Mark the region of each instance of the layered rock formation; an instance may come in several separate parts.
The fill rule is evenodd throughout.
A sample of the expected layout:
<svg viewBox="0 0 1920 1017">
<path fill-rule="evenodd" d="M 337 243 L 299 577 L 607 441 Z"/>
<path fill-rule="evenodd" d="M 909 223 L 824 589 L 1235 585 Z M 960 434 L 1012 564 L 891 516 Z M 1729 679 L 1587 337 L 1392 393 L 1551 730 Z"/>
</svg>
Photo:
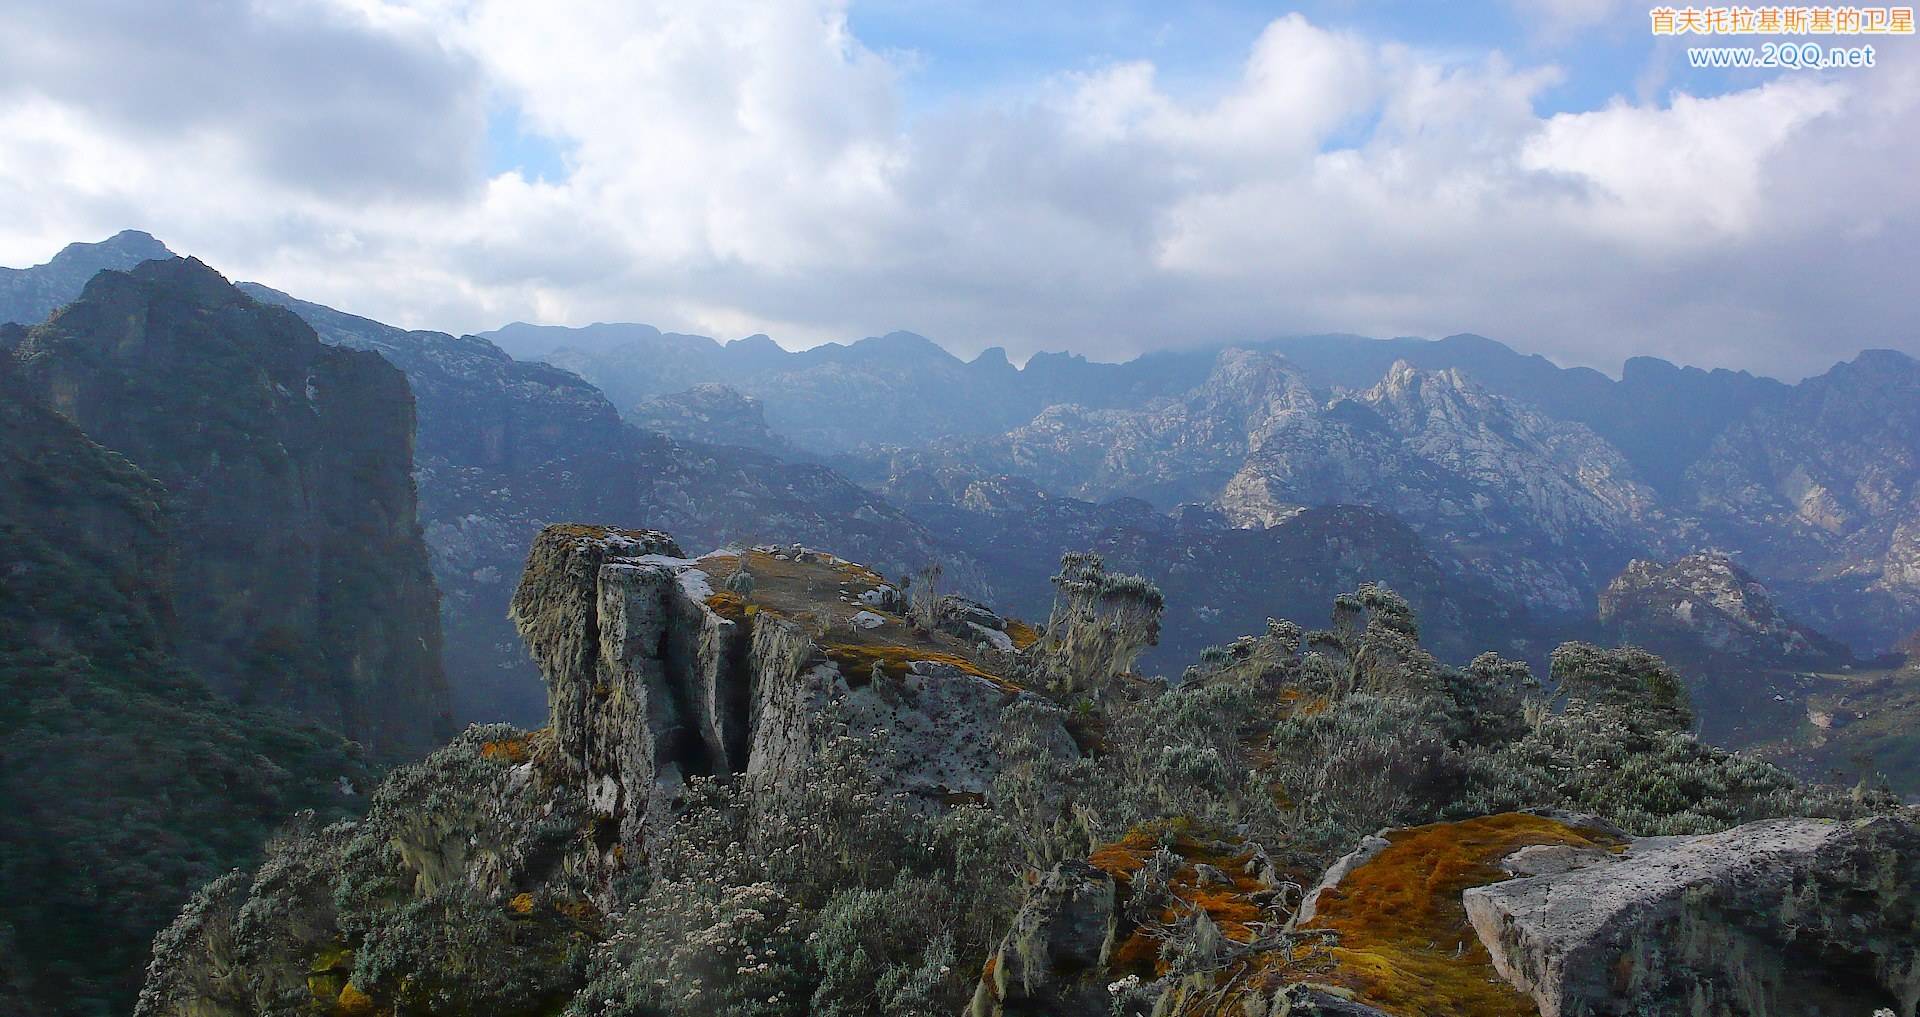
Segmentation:
<svg viewBox="0 0 1920 1017">
<path fill-rule="evenodd" d="M 411 466 L 414 406 L 403 375 L 373 355 L 327 347 L 295 315 L 254 302 L 198 261 L 175 259 L 97 275 L 80 299 L 26 334 L 14 352 L 21 382 L 92 439 L 124 455 L 164 484 L 179 525 L 175 600 L 183 658 L 215 687 L 243 703 L 291 707 L 386 752 L 424 748 L 447 735 L 447 688 L 441 667 L 436 597 L 417 520 Z"/>
</svg>

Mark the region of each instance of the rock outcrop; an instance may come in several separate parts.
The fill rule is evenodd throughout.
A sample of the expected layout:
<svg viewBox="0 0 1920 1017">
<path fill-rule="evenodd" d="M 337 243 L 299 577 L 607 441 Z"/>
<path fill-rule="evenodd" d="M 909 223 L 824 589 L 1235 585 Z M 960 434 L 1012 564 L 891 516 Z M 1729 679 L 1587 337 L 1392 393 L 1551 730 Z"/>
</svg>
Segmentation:
<svg viewBox="0 0 1920 1017">
<path fill-rule="evenodd" d="M 1796 819 L 1759 821 L 1710 835 L 1634 838 L 1591 817 L 1554 812 L 1504 815 L 1381 832 L 1333 867 L 1300 910 L 1297 929 L 1336 932 L 1332 967 L 1315 976 L 1392 1013 L 1539 1013 L 1542 1017 L 1665 1014 L 1717 1017 L 1890 1012 L 1911 1017 L 1920 1003 L 1920 917 L 1911 905 L 1920 880 L 1920 831 L 1907 819 L 1887 816 L 1851 821 Z"/>
<path fill-rule="evenodd" d="M 1678 645 L 1765 662 L 1807 664 L 1847 659 L 1846 648 L 1785 616 L 1770 590 L 1726 553 L 1709 551 L 1691 554 L 1666 564 L 1636 558 L 1599 594 L 1599 620 L 1613 628 L 1621 639 L 1669 653 Z"/>
<path fill-rule="evenodd" d="M 1920 917 L 1912 906 L 1920 878 L 1920 830 L 1895 818 L 1854 821 L 1782 820 L 1758 822 L 1713 835 L 1635 840 L 1622 852 L 1469 890 L 1462 897 L 1467 912 L 1497 971 L 1537 1001 L 1542 1017 L 1681 1012 L 1703 1017 L 1808 1014 L 1869 1014 L 1881 1009 L 1909 1017 L 1920 1007 Z"/>
<path fill-rule="evenodd" d="M 647 858 L 685 808 L 693 777 L 715 777 L 708 794 L 818 793 L 816 760 L 851 738 L 865 760 L 888 809 L 926 819 L 980 796 L 1004 762 L 993 748 L 1003 734 L 1022 733 L 1027 744 L 1070 758 L 1078 754 L 1061 709 L 990 669 L 1000 662 L 949 634 L 918 632 L 890 611 L 860 598 L 883 585 L 878 574 L 835 556 L 798 547 L 730 549 L 695 560 L 659 531 L 556 524 L 536 538 L 512 606 L 513 619 L 547 682 L 551 723 L 540 731 L 477 725 L 422 762 L 401 768 L 375 790 L 365 820 L 320 829 L 300 824 L 283 836 L 253 878 L 236 873 L 207 886 L 155 942 L 155 961 L 136 1013 L 142 1017 L 238 1017 L 264 1012 L 471 1012 L 528 1017 L 556 1013 L 583 984 L 583 966 L 563 958 L 613 957 L 624 948 L 609 911 L 645 872 Z M 851 626 L 859 612 L 883 617 L 877 628 Z M 744 566 L 755 580 L 727 583 Z M 488 959 L 472 965 L 467 943 Z"/>
<path fill-rule="evenodd" d="M 199 261 L 146 261 L 129 273 L 101 272 L 78 300 L 27 333 L 13 353 L 23 385 L 92 439 L 120 453 L 165 485 L 178 541 L 175 607 L 184 659 L 218 689 L 242 703 L 288 707 L 314 717 L 382 752 L 423 750 L 449 733 L 436 597 L 418 524 L 412 473 L 413 399 L 402 374 L 373 355 L 324 346 L 297 316 L 252 301 Z"/>
<path fill-rule="evenodd" d="M 969 1010 L 969 1017 L 1010 1017 L 1027 1014 L 1061 1017 L 1105 1017 L 1112 1012 L 1112 994 L 1107 987 L 1106 970 L 1114 950 L 1117 921 L 1115 881 L 1110 875 L 1081 860 L 1058 863 L 1032 889 L 1001 945 L 989 960 Z"/>
<path fill-rule="evenodd" d="M 734 773 L 797 773 L 829 737 L 871 738 L 892 785 L 929 804 L 984 793 L 999 765 L 994 740 L 1008 725 L 1027 725 L 1035 742 L 1067 758 L 1078 753 L 1057 708 L 1013 686 L 968 656 L 971 643 L 916 634 L 900 617 L 877 612 L 857 596 L 883 586 L 878 575 L 820 552 L 798 549 L 721 552 L 693 561 L 664 533 L 564 525 L 548 527 L 534 542 L 511 614 L 547 681 L 551 722 L 560 756 L 584 784 L 595 811 L 611 823 L 606 848 L 643 838 L 648 815 L 671 803 L 686 777 Z M 758 575 L 748 600 L 714 590 L 744 559 Z M 880 626 L 854 624 L 859 615 L 877 615 Z"/>
</svg>

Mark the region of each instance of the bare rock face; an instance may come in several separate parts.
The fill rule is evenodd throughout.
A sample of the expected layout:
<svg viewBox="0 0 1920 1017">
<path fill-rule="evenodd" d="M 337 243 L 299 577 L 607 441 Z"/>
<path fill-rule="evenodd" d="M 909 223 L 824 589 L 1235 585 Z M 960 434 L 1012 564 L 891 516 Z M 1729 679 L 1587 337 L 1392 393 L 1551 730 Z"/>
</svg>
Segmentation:
<svg viewBox="0 0 1920 1017">
<path fill-rule="evenodd" d="M 1005 1017 L 1047 1014 L 1056 1017 L 1104 1017 L 1111 1012 L 1110 996 L 1102 976 L 1114 945 L 1116 925 L 1116 887 L 1112 877 L 1082 860 L 1061 862 L 1036 885 L 986 968 L 969 1010 L 969 1017 Z"/>
<path fill-rule="evenodd" d="M 1709 551 L 1690 554 L 1668 564 L 1636 559 L 1599 594 L 1599 618 L 1619 630 L 1624 639 L 1664 649 L 1675 643 L 1691 643 L 1720 654 L 1731 654 L 1763 661 L 1811 661 L 1847 655 L 1837 643 L 1786 617 L 1770 590 L 1725 553 Z"/>
<path fill-rule="evenodd" d="M 733 684 L 747 677 L 738 664 L 744 632 L 737 623 L 714 614 L 680 590 L 681 551 L 669 536 L 655 531 L 559 526 L 546 529 L 534 545 L 510 613 L 547 679 L 551 720 L 561 756 L 584 783 L 592 809 L 609 822 L 605 848 L 634 839 L 655 798 L 670 795 L 686 776 L 728 770 L 728 732 L 728 707 L 738 698 Z"/>
<path fill-rule="evenodd" d="M 1022 724 L 1035 742 L 1067 757 L 1077 753 L 1058 709 L 961 659 L 929 648 L 879 642 L 903 623 L 892 619 L 879 631 L 859 630 L 875 642 L 850 645 L 816 641 L 814 626 L 830 604 L 847 617 L 870 612 L 849 594 L 844 604 L 817 593 L 804 618 L 771 587 L 753 611 L 737 610 L 715 592 L 709 569 L 734 566 L 734 553 L 689 560 L 670 537 L 657 531 L 564 525 L 547 527 L 535 542 L 510 613 L 547 681 L 551 720 L 559 754 L 585 785 L 589 802 L 605 824 L 604 852 L 642 836 L 649 813 L 671 804 L 686 777 L 732 773 L 768 774 L 774 780 L 800 771 L 827 739 L 845 736 L 875 738 L 875 751 L 890 754 L 884 770 L 897 788 L 929 803 L 984 793 L 999 768 L 996 738 Z M 811 553 L 779 558 L 794 588 L 837 589 L 839 560 Z"/>
<path fill-rule="evenodd" d="M 678 442 L 736 446 L 772 452 L 791 451 L 791 444 L 768 428 L 761 400 L 722 384 L 702 383 L 681 392 L 657 396 L 642 403 L 626 416 L 637 427 L 663 434 Z"/>
<path fill-rule="evenodd" d="M 1652 1013 L 1707 1015 L 1870 1014 L 1882 1009 L 1910 1017 L 1920 1008 L 1920 915 L 1911 903 L 1920 877 L 1920 830 L 1902 819 L 1878 818 L 1850 823 L 1816 820 L 1766 820 L 1708 836 L 1637 839 L 1622 853 L 1567 866 L 1512 865 L 1538 874 L 1466 890 L 1462 897 L 1468 916 L 1501 975 L 1536 1001 L 1543 1017 Z"/>
</svg>

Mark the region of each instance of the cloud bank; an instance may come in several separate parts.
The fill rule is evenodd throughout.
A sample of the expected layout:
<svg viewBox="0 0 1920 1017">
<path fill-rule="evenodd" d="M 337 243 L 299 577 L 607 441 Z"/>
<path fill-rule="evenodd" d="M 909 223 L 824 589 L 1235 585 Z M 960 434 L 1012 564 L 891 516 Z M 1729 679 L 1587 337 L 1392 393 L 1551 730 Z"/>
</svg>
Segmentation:
<svg viewBox="0 0 1920 1017">
<path fill-rule="evenodd" d="M 519 319 L 565 323 L 629 319 L 728 337 L 762 330 L 794 345 L 911 328 L 960 351 L 1070 349 L 1111 360 L 1150 349 L 1316 331 L 1428 335 L 1474 330 L 1556 359 L 1611 370 L 1636 353 L 1799 376 L 1870 345 L 1920 350 L 1906 294 L 1920 221 L 1920 71 L 1888 52 L 1874 70 L 1784 75 L 1712 95 L 1673 94 L 1548 115 L 1538 112 L 1566 72 L 1489 53 L 1468 59 L 1281 16 L 1201 93 L 1171 86 L 1145 61 L 1064 70 L 1018 94 L 964 95 L 911 111 L 904 97 L 916 56 L 874 51 L 853 34 L 843 3 L 681 3 L 320 0 L 156 6 L 139 0 L 22 0 L 0 11 L 0 263 L 39 262 L 65 242 L 138 226 L 230 273 L 399 324 L 463 332 Z M 488 169 L 502 123 L 557 159 L 561 173 Z M 1544 29 L 1584 26 L 1614 4 L 1567 1 Z"/>
</svg>

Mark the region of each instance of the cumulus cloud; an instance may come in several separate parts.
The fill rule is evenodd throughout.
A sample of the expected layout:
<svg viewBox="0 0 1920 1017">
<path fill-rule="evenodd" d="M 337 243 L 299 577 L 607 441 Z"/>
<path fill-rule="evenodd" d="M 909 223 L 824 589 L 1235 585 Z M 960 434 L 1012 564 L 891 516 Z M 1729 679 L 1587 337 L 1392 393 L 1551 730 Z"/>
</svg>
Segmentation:
<svg viewBox="0 0 1920 1017">
<path fill-rule="evenodd" d="M 1613 368 L 1635 353 L 1801 374 L 1868 345 L 1915 345 L 1899 297 L 1920 210 L 1900 167 L 1914 164 L 1920 80 L 1900 69 L 1783 78 L 1714 96 L 1677 94 L 1543 116 L 1540 100 L 1565 74 L 1491 54 L 1468 61 L 1285 17 L 1270 22 L 1210 89 L 1171 88 L 1147 61 L 1065 70 L 1018 95 L 965 96 L 909 112 L 901 96 L 913 67 L 863 44 L 834 0 L 705 3 L 314 0 L 296 7 L 237 4 L 171 26 L 109 12 L 0 14 L 0 80 L 0 205 L 31 211 L 0 225 L 0 257 L 14 264 L 135 224 L 229 271 L 399 324 L 468 331 L 512 320 L 634 320 L 731 336 L 761 329 L 794 344 L 912 327 L 957 348 L 1074 349 L 1099 357 L 1313 330 L 1419 335 L 1474 330 L 1571 362 Z M 485 123 L 504 109 L 563 154 L 559 180 L 485 170 Z M 1607 4 L 1567 2 L 1573 23 Z"/>
</svg>

